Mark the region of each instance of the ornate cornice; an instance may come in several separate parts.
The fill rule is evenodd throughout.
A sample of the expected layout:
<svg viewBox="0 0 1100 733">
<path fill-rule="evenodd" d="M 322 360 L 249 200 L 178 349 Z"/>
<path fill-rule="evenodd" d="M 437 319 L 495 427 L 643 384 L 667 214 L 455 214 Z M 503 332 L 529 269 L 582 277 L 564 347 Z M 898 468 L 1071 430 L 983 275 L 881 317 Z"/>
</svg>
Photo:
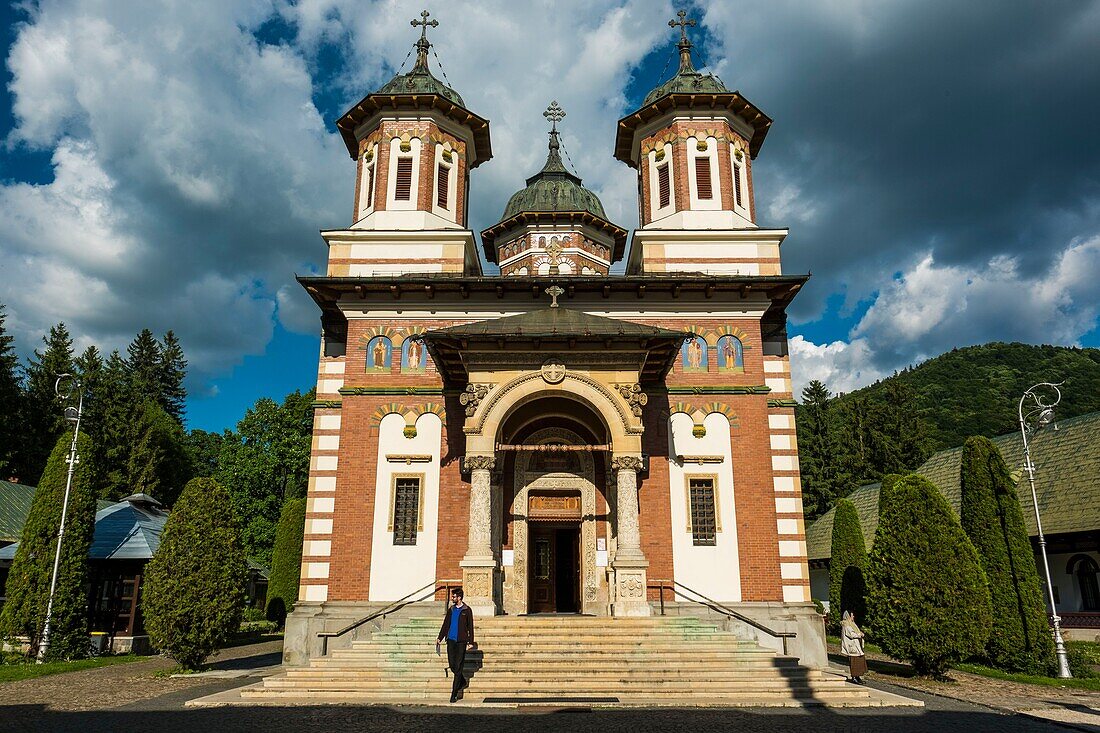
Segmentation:
<svg viewBox="0 0 1100 733">
<path fill-rule="evenodd" d="M 797 406 L 797 401 L 793 399 L 769 399 L 767 402 L 769 408 L 793 408 Z"/>
<path fill-rule="evenodd" d="M 310 404 L 313 409 L 340 409 L 342 406 L 342 401 L 336 400 L 316 400 Z"/>
</svg>

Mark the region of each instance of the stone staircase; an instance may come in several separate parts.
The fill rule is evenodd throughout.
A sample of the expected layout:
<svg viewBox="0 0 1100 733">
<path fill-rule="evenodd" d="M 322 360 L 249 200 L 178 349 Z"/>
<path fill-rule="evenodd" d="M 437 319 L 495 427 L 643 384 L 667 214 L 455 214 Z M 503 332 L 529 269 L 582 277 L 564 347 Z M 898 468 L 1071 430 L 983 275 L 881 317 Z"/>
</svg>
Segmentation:
<svg viewBox="0 0 1100 733">
<path fill-rule="evenodd" d="M 838 675 L 799 666 L 794 658 L 782 656 L 695 617 L 613 618 L 568 616 L 480 618 L 477 623 L 478 648 L 467 653 L 466 670 L 471 683 L 464 696 L 464 702 L 568 704 L 787 706 L 811 705 L 870 706 L 898 704 L 897 699 L 847 682 Z M 308 667 L 292 668 L 239 692 L 244 701 L 312 700 L 426 704 L 447 704 L 452 679 L 446 669 L 446 649 L 437 657 L 434 643 L 439 626 L 439 618 L 415 618 L 312 661 Z"/>
</svg>

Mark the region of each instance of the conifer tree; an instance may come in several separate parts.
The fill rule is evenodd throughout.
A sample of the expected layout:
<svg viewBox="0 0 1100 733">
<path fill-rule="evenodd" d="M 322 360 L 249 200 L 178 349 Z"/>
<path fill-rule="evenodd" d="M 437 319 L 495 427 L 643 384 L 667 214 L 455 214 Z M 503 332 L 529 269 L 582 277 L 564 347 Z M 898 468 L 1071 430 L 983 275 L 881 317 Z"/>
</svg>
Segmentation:
<svg viewBox="0 0 1100 733">
<path fill-rule="evenodd" d="M 918 674 L 941 675 L 953 664 L 983 651 L 992 625 L 990 597 L 987 582 L 976 551 L 944 497 L 936 487 L 919 475 L 908 475 L 880 492 L 880 519 L 870 557 L 867 576 L 868 632 L 888 655 L 910 661 Z"/>
<path fill-rule="evenodd" d="M 151 398 L 159 401 L 162 380 L 161 371 L 161 347 L 150 330 L 146 328 L 141 331 L 127 347 L 127 356 L 125 362 L 131 388 L 135 397 L 142 399 Z"/>
<path fill-rule="evenodd" d="M 276 532 L 267 597 L 267 618 L 282 626 L 287 615 L 297 600 L 298 594 L 303 543 L 306 502 L 305 497 L 287 499 L 283 506 Z"/>
<path fill-rule="evenodd" d="M 20 462 L 20 450 L 23 440 L 21 420 L 23 415 L 23 393 L 20 375 L 19 360 L 13 348 L 13 337 L 7 334 L 5 327 L 5 307 L 0 303 L 0 479 L 17 476 Z"/>
<path fill-rule="evenodd" d="M 37 484 L 44 468 L 51 447 L 65 430 L 62 406 L 55 392 L 56 379 L 62 374 L 74 372 L 73 351 L 73 341 L 63 322 L 51 328 L 48 336 L 43 337 L 44 349 L 40 352 L 36 350 L 27 370 L 27 387 L 25 409 L 23 416 L 24 434 L 23 439 L 25 463 L 20 469 L 23 482 Z"/>
<path fill-rule="evenodd" d="M 961 462 L 961 523 L 976 548 L 988 580 L 994 612 L 992 633 L 985 647 L 985 656 L 997 667 L 1034 674 L 1048 674 L 1053 664 L 1053 645 L 1042 588 L 1014 483 L 997 447 L 986 437 L 970 437 L 963 446 Z"/>
<path fill-rule="evenodd" d="M 67 476 L 71 435 L 63 435 L 57 440 L 35 494 L 29 514 L 21 535 L 7 583 L 7 600 L 0 612 L 0 637 L 27 636 L 31 641 L 32 651 L 37 650 L 42 638 Z M 88 486 L 87 473 L 78 463 L 74 476 L 69 498 L 58 578 L 53 604 L 48 659 L 71 659 L 85 656 L 89 653 L 87 582 L 88 553 L 93 539 L 96 508 L 95 496 Z M 78 455 L 88 455 L 90 440 L 81 433 L 78 443 Z"/>
<path fill-rule="evenodd" d="M 197 477 L 188 483 L 166 521 L 160 547 L 147 566 L 144 595 L 145 624 L 153 645 L 186 669 L 197 669 L 239 626 L 244 604 L 244 588 L 247 575 L 247 566 L 242 548 L 238 523 L 227 491 L 214 479 Z"/>
<path fill-rule="evenodd" d="M 190 464 L 185 451 L 182 427 L 164 411 L 157 402 L 150 398 L 142 401 L 131 426 L 131 436 L 126 470 L 127 480 L 126 490 L 130 493 L 145 493 L 156 497 L 169 506 L 173 504 L 183 485 L 190 478 L 189 471 Z"/>
<path fill-rule="evenodd" d="M 95 397 L 96 403 L 102 407 L 101 424 L 97 429 L 97 438 L 101 447 L 96 453 L 101 457 L 99 468 L 99 497 L 118 499 L 133 493 L 129 488 L 129 466 L 133 435 L 133 414 L 135 401 L 130 386 L 126 364 L 117 350 L 112 352 L 106 361 L 103 371 L 101 395 Z"/>
<path fill-rule="evenodd" d="M 802 392 L 802 403 L 797 426 L 804 512 L 807 520 L 816 518 L 827 511 L 835 495 L 835 488 L 832 484 L 832 472 L 836 465 L 831 436 L 830 395 L 825 385 L 817 380 L 812 380 Z"/>
<path fill-rule="evenodd" d="M 173 331 L 169 330 L 163 337 L 160 347 L 160 358 L 158 372 L 159 380 L 159 400 L 165 412 L 182 425 L 187 393 L 183 384 L 186 374 L 187 361 L 180 343 Z"/>
<path fill-rule="evenodd" d="M 829 620 L 834 627 L 839 624 L 843 611 L 852 611 L 860 623 L 866 620 L 866 595 L 865 575 L 867 563 L 867 554 L 863 535 L 855 505 L 847 498 L 838 500 L 834 513 L 830 560 Z"/>
</svg>

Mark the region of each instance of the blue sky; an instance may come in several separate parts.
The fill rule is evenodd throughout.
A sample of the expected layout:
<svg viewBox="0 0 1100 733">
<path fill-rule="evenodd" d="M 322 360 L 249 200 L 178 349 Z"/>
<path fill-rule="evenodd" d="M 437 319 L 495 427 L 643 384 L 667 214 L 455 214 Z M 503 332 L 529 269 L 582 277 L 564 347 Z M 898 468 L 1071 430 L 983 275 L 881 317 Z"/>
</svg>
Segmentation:
<svg viewBox="0 0 1100 733">
<path fill-rule="evenodd" d="M 121 348 L 143 327 L 178 333 L 190 359 L 188 425 L 213 431 L 232 426 L 254 400 L 312 386 L 317 354 L 317 313 L 292 276 L 319 271 L 326 254 L 317 230 L 349 224 L 354 170 L 332 123 L 346 108 L 390 78 L 408 55 L 422 2 L 228 0 L 214 4 L 166 0 L 136 5 L 109 0 L 44 0 L 18 9 L 2 6 L 7 82 L 0 111 L 0 294 L 18 350 L 26 356 L 51 324 L 64 320 L 82 347 Z M 695 59 L 776 119 L 754 168 L 760 224 L 792 229 L 783 249 L 785 271 L 815 274 L 790 311 L 795 382 L 817 378 L 844 392 L 950 348 L 994 340 L 1100 345 L 1100 146 L 1094 133 L 1100 126 L 1100 2 L 955 3 L 942 0 L 695 3 Z M 508 197 L 545 159 L 545 105 L 556 98 L 567 111 L 562 137 L 574 165 L 617 224 L 636 226 L 634 173 L 611 157 L 615 122 L 675 68 L 672 4 L 652 1 L 517 4 L 491 1 L 430 7 L 442 24 L 431 36 L 447 77 L 472 110 L 492 120 L 494 158 L 472 175 L 471 227 L 477 231 L 496 221 Z"/>
</svg>

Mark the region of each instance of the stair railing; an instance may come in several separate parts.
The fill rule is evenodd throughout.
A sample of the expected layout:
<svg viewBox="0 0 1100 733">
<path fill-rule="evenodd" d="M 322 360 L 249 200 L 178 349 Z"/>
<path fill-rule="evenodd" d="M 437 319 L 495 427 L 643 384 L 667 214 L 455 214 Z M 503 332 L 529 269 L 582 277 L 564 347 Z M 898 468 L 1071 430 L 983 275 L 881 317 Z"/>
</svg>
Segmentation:
<svg viewBox="0 0 1100 733">
<path fill-rule="evenodd" d="M 380 617 L 384 619 L 389 615 L 411 604 L 419 602 L 435 596 L 440 590 L 445 590 L 449 598 L 451 588 L 461 587 L 463 581 L 451 579 L 437 579 L 429 583 L 363 618 L 356 621 L 336 631 L 323 631 L 318 633 L 318 637 L 322 639 L 322 656 L 327 656 L 329 639 L 339 637 L 367 623 Z"/>
<path fill-rule="evenodd" d="M 647 584 L 651 587 L 657 587 L 660 591 L 659 595 L 661 615 L 665 616 L 664 590 L 668 588 L 673 591 L 675 597 L 677 589 L 697 596 L 699 600 L 688 598 L 728 617 L 736 619 L 771 636 L 780 640 L 784 657 L 788 655 L 787 640 L 798 636 L 795 632 L 777 631 L 724 605 L 685 585 L 674 580 L 654 579 Z"/>
</svg>

